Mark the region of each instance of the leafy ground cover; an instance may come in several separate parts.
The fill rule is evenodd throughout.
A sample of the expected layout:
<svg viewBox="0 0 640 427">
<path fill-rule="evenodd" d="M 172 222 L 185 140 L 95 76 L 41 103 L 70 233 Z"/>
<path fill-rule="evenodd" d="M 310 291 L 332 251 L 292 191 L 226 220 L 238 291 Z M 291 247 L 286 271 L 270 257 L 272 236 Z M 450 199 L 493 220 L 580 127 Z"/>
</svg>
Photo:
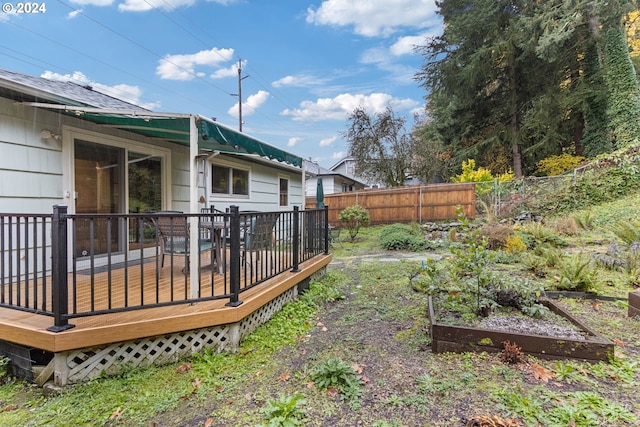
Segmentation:
<svg viewBox="0 0 640 427">
<path fill-rule="evenodd" d="M 0 425 L 40 426 L 115 425 L 138 426 L 297 426 L 460 426 L 482 419 L 513 426 L 640 426 L 640 385 L 640 320 L 627 317 L 626 301 L 560 299 L 561 304 L 599 334 L 617 343 L 616 357 L 608 363 L 538 360 L 529 356 L 506 358 L 501 354 L 474 353 L 434 355 L 430 349 L 429 325 L 426 315 L 431 276 L 445 279 L 436 282 L 476 289 L 480 280 L 511 277 L 533 289 L 551 290 L 562 283 L 581 288 L 587 275 L 590 289 L 601 294 L 622 296 L 635 286 L 633 272 L 621 265 L 596 263 L 597 256 L 628 257 L 628 246 L 615 253 L 610 249 L 614 241 L 623 246 L 612 226 L 635 217 L 638 196 L 575 214 L 576 226 L 560 220 L 548 220 L 543 227 L 523 225 L 512 234 L 484 230 L 485 236 L 505 241 L 492 250 L 479 244 L 473 251 L 454 254 L 468 243 L 463 233 L 446 232 L 430 238 L 429 250 L 414 252 L 382 250 L 379 237 L 383 227 L 362 228 L 354 241 L 335 246 L 335 258 L 325 278 L 313 283 L 310 290 L 247 338 L 237 354 L 206 352 L 167 366 L 139 369 L 65 388 L 61 393 L 45 396 L 41 389 L 7 377 L 0 387 Z M 508 236 L 519 236 L 525 248 L 510 241 L 515 251 L 504 250 Z M 428 279 L 416 286 L 417 272 Z M 580 252 L 589 263 L 573 260 Z M 487 261 L 479 271 L 477 261 Z"/>
</svg>

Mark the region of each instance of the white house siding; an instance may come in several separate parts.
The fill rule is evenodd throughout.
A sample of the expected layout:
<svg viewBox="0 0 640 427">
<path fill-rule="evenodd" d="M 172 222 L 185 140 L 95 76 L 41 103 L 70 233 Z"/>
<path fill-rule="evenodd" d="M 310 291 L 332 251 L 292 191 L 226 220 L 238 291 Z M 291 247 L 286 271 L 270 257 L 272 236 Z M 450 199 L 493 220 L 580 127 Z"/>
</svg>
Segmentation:
<svg viewBox="0 0 640 427">
<path fill-rule="evenodd" d="M 46 141 L 39 136 L 42 129 L 49 129 L 53 131 L 60 128 L 56 118 L 42 112 L 36 112 L 30 108 L 22 107 L 7 99 L 0 97 L 0 211 L 15 213 L 42 213 L 51 212 L 51 206 L 62 202 L 62 155 L 60 142 L 52 139 Z"/>
<path fill-rule="evenodd" d="M 215 209 L 224 210 L 232 205 L 239 206 L 240 210 L 273 211 L 284 209 L 289 210 L 296 206 L 301 207 L 303 202 L 303 187 L 301 170 L 293 170 L 289 168 L 278 168 L 232 156 L 219 155 L 211 160 L 212 163 L 248 170 L 250 179 L 249 188 L 249 197 L 233 196 L 225 196 L 210 193 L 211 182 L 207 182 L 208 197 L 206 198 L 209 206 L 214 205 Z M 279 207 L 279 181 L 281 177 L 289 180 L 289 205 L 285 207 Z M 209 171 L 206 175 L 206 179 L 210 181 L 210 164 L 206 164 Z"/>
</svg>

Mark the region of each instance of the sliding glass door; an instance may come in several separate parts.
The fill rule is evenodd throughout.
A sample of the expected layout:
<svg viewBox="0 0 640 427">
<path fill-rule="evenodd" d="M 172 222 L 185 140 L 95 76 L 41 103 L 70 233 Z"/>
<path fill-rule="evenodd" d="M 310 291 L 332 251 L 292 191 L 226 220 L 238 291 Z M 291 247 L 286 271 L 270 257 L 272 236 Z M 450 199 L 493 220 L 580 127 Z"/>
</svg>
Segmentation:
<svg viewBox="0 0 640 427">
<path fill-rule="evenodd" d="M 151 154 L 129 151 L 124 148 L 77 139 L 74 140 L 74 164 L 75 210 L 76 214 L 144 213 L 162 210 L 162 158 Z M 91 222 L 88 218 L 76 222 L 75 239 L 75 257 L 122 252 L 126 250 L 128 245 L 138 246 L 146 241 L 155 242 L 150 225 L 131 220 L 129 224 L 122 220 L 108 222 L 106 218 Z"/>
</svg>

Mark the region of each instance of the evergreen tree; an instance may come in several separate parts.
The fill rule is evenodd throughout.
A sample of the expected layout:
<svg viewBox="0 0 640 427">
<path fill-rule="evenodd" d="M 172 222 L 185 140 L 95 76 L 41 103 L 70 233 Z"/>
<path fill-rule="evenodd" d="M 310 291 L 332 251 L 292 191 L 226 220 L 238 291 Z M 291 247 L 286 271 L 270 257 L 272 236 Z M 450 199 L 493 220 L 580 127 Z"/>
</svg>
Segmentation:
<svg viewBox="0 0 640 427">
<path fill-rule="evenodd" d="M 640 93 L 626 42 L 622 18 L 639 2 L 635 0 L 550 0 L 542 2 L 528 2 L 524 0 L 442 0 L 436 2 L 444 21 L 443 34 L 430 39 L 420 49 L 426 62 L 416 77 L 428 91 L 427 103 L 430 120 L 419 134 L 440 142 L 443 151 L 450 154 L 458 165 L 469 157 L 496 173 L 503 172 L 504 158 L 509 157 L 516 177 L 521 175 L 546 156 L 567 152 L 591 157 L 635 142 L 640 134 Z"/>
<path fill-rule="evenodd" d="M 444 0 L 436 2 L 444 21 L 444 31 L 442 35 L 431 39 L 420 49 L 427 61 L 416 77 L 429 92 L 427 107 L 434 120 L 428 125 L 437 128 L 433 134 L 441 138 L 444 147 L 452 150 L 459 162 L 468 158 L 475 158 L 493 169 L 491 162 L 500 163 L 500 159 L 510 158 L 515 176 L 522 177 L 522 151 L 523 143 L 521 129 L 523 114 L 535 88 L 546 81 L 540 78 L 540 73 L 545 73 L 546 66 L 524 42 L 525 37 L 520 20 L 531 3 L 523 0 Z M 493 170 L 500 173 L 506 170 Z"/>
</svg>

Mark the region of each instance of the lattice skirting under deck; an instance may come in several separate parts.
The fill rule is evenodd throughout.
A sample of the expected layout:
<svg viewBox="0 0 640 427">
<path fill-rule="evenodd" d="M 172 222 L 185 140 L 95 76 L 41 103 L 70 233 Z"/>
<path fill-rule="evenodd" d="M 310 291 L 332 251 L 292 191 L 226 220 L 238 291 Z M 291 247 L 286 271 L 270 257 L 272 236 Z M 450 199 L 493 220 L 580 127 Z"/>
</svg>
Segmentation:
<svg viewBox="0 0 640 427">
<path fill-rule="evenodd" d="M 212 348 L 218 351 L 237 352 L 241 340 L 265 323 L 287 303 L 297 298 L 299 288 L 295 286 L 260 308 L 237 323 L 180 332 L 159 336 L 66 352 L 56 353 L 52 362 L 54 366 L 54 381 L 56 385 L 63 385 L 85 381 L 103 375 L 115 374 L 125 369 L 173 362 L 184 356 L 189 355 L 207 348 Z"/>
</svg>

